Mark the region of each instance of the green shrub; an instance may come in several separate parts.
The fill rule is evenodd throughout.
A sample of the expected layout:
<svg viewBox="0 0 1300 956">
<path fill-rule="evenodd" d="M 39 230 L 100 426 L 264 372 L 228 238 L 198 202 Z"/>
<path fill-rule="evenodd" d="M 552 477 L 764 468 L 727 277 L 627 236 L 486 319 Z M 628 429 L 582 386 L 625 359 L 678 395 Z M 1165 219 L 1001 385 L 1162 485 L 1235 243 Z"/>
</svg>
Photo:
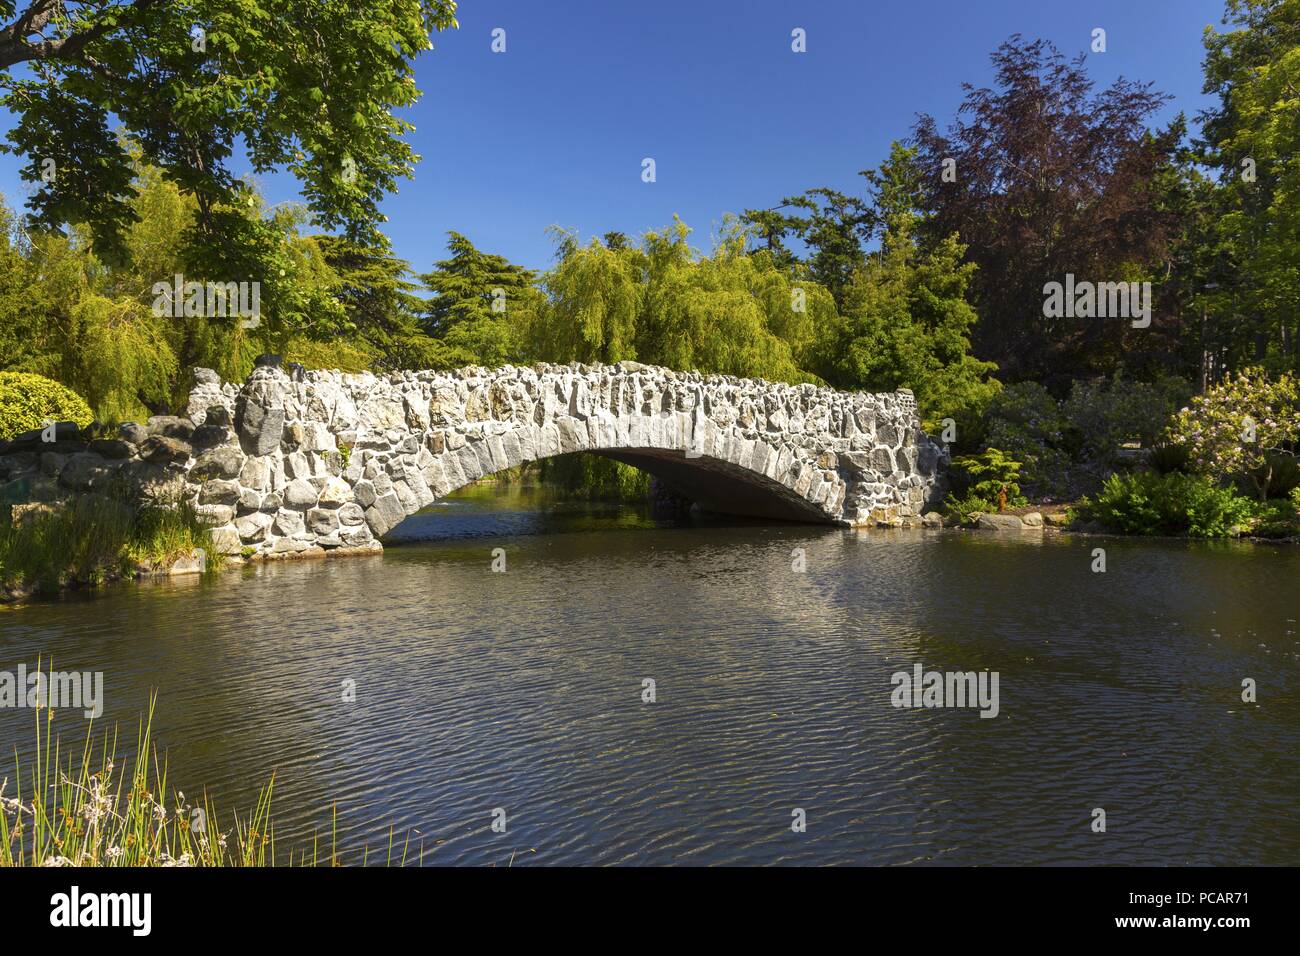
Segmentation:
<svg viewBox="0 0 1300 956">
<path fill-rule="evenodd" d="M 1001 497 L 1005 493 L 1007 506 L 1018 507 L 1027 504 L 1018 482 L 1021 463 L 1010 458 L 997 448 L 988 448 L 982 454 L 954 458 L 948 471 L 954 490 L 945 498 L 944 507 L 947 515 L 967 524 L 975 513 L 998 512 Z"/>
<path fill-rule="evenodd" d="M 1293 495 L 1289 498 L 1271 499 L 1261 504 L 1256 504 L 1256 518 L 1250 531 L 1253 536 L 1264 538 L 1289 538 L 1300 536 L 1300 496 Z"/>
<path fill-rule="evenodd" d="M 1124 380 L 1117 376 L 1109 379 L 1078 380 L 1073 383 L 1069 397 L 1062 405 L 1062 414 L 1068 424 L 1067 444 L 1077 459 L 1109 466 L 1116 464 L 1120 447 L 1131 441 L 1149 447 L 1157 442 L 1174 414 L 1191 396 L 1190 382 L 1176 377 L 1167 377 L 1153 383 Z"/>
<path fill-rule="evenodd" d="M 1150 464 L 1158 474 L 1185 473 L 1190 472 L 1190 452 L 1187 446 L 1166 441 L 1154 445 L 1151 450 Z"/>
<path fill-rule="evenodd" d="M 1293 454 L 1282 451 L 1270 451 L 1265 454 L 1263 463 L 1245 473 L 1251 490 L 1260 490 L 1265 499 L 1285 498 L 1294 490 L 1300 486 L 1300 463 Z"/>
<path fill-rule="evenodd" d="M 988 445 L 1004 450 L 1009 457 L 1021 463 L 1020 481 L 1036 495 L 1068 495 L 1071 457 L 1065 449 L 1068 424 L 1061 412 L 1060 405 L 1044 387 L 1034 382 L 1022 382 L 1006 386 L 991 402 L 987 416 L 986 439 Z"/>
<path fill-rule="evenodd" d="M 1032 496 L 1070 497 L 1096 486 L 1102 476 L 1127 463 L 1122 448 L 1131 442 L 1151 447 L 1163 432 L 1173 414 L 1190 393 L 1190 386 L 1183 378 L 1167 377 L 1154 382 L 1137 382 L 1117 377 L 1075 381 L 1065 402 L 1058 402 L 1041 384 L 1026 381 L 1007 386 L 990 404 L 986 422 L 986 441 L 1022 463 L 1021 483 Z"/>
<path fill-rule="evenodd" d="M 989 502 L 975 494 L 969 492 L 961 496 L 950 494 L 945 498 L 942 507 L 945 517 L 954 520 L 963 525 L 973 524 L 979 514 L 993 513 L 998 510 L 997 501 Z"/>
<path fill-rule="evenodd" d="M 89 425 L 94 418 L 87 403 L 74 392 L 55 381 L 38 375 L 20 372 L 0 372 L 0 440 L 7 440 L 21 433 L 43 427 L 47 421 L 74 421 L 80 428 Z"/>
<path fill-rule="evenodd" d="M 1161 475 L 1152 471 L 1133 474 L 1116 474 L 1107 479 L 1096 497 L 1080 501 L 1077 514 L 1085 520 L 1094 521 L 1113 531 L 1141 535 L 1189 535 L 1195 537 L 1225 537 L 1235 529 L 1247 526 L 1254 514 L 1254 504 L 1248 499 L 1204 476 L 1173 473 Z"/>
<path fill-rule="evenodd" d="M 1009 505 L 1018 506 L 1026 504 L 1018 482 L 1022 465 L 997 448 L 989 447 L 982 454 L 955 458 L 951 462 L 949 473 L 956 492 L 972 494 L 981 499 L 996 504 L 1004 490 Z"/>
</svg>

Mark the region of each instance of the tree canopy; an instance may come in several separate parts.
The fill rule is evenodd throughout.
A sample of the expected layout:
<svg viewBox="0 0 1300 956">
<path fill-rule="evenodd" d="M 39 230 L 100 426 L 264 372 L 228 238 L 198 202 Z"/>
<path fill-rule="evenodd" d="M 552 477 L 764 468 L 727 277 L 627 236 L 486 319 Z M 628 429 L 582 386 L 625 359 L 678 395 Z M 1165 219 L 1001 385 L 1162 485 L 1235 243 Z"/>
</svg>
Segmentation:
<svg viewBox="0 0 1300 956">
<path fill-rule="evenodd" d="M 32 222 L 50 228 L 85 223 L 103 259 L 121 256 L 127 231 L 136 218 L 130 187 L 136 166 L 132 148 L 109 123 L 120 122 L 146 161 L 196 203 L 183 240 L 199 266 L 228 270 L 240 266 L 239 250 L 264 239 L 258 223 L 240 213 L 253 197 L 229 167 L 234 152 L 242 149 L 255 173 L 286 167 L 298 178 L 308 210 L 318 225 L 353 240 L 384 244 L 377 202 L 411 171 L 416 157 L 403 137 L 411 127 L 392 112 L 417 100 L 411 61 L 431 45 L 430 32 L 455 25 L 453 0 L 397 0 L 372 4 L 327 0 L 27 0 L 0 0 L 0 104 L 18 116 L 5 147 L 25 157 L 24 179 L 38 186 L 31 199 Z"/>
</svg>

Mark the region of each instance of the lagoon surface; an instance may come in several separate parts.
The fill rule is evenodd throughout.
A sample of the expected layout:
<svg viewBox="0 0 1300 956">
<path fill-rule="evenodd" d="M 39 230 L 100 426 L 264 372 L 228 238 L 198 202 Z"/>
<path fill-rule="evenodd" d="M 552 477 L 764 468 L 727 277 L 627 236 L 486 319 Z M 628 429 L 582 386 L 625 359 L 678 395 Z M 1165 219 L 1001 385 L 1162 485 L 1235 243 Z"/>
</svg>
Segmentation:
<svg viewBox="0 0 1300 956">
<path fill-rule="evenodd" d="M 0 670 L 54 660 L 56 669 L 103 671 L 106 709 L 97 730 L 119 725 L 124 749 L 156 689 L 155 740 L 169 761 L 169 786 L 245 812 L 272 773 L 278 857 L 329 839 L 334 805 L 343 862 L 387 856 L 390 826 L 412 862 L 431 864 L 1300 864 L 1300 547 L 928 531 L 864 531 L 735 521 L 661 520 L 636 507 L 557 501 L 541 492 L 480 485 L 402 523 L 383 556 L 263 565 L 198 579 L 122 585 L 49 603 L 0 609 Z M 971 708 L 896 709 L 891 676 L 920 664 L 927 670 L 999 672 L 999 711 L 991 720 Z M 0 709 L 1 777 L 13 777 L 14 749 L 29 763 L 34 712 Z M 85 739 L 80 712 L 59 711 L 53 725 L 67 742 Z M 1242 703 L 1242 679 L 1257 682 L 1258 703 Z M 1106 573 L 1092 572 L 1094 548 L 1106 548 Z M 1091 831 L 1093 809 L 1105 808 L 1106 833 Z M 791 832 L 793 809 L 806 812 L 806 833 Z M 493 809 L 506 810 L 506 833 L 493 832 Z M 505 573 L 491 571 L 496 548 L 504 549 Z M 655 702 L 642 701 L 645 679 L 655 681 Z M 356 702 L 343 701 L 345 681 L 355 681 Z"/>
</svg>

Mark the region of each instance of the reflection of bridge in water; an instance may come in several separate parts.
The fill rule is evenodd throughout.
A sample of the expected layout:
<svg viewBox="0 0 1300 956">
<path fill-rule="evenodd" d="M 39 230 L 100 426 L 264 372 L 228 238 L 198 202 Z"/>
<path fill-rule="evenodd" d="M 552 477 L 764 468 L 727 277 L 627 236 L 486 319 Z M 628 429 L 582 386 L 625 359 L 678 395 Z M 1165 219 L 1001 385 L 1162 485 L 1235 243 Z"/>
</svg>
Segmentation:
<svg viewBox="0 0 1300 956">
<path fill-rule="evenodd" d="M 275 366 L 258 367 L 241 388 L 199 369 L 185 418 L 151 419 L 146 430 L 137 425 L 129 458 L 82 463 L 81 473 L 126 468 L 149 494 L 180 493 L 217 527 L 217 544 L 230 554 L 251 549 L 268 555 L 369 546 L 408 516 L 470 482 L 507 468 L 557 455 L 587 452 L 641 467 L 708 511 L 790 520 L 852 524 L 896 522 L 917 516 L 936 493 L 944 450 L 922 433 L 912 393 L 871 394 L 690 373 L 624 362 L 614 365 L 554 365 L 392 373 L 386 376 L 313 371 L 290 376 Z"/>
</svg>

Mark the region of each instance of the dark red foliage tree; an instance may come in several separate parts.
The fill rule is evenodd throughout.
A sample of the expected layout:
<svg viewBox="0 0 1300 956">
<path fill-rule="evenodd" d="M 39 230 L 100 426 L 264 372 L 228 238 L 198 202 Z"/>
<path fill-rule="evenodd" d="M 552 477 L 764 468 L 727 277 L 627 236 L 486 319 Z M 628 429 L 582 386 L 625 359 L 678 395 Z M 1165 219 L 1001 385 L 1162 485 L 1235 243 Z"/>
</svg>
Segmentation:
<svg viewBox="0 0 1300 956">
<path fill-rule="evenodd" d="M 995 88 L 962 87 L 967 93 L 954 123 L 942 134 L 931 116 L 921 115 L 914 129 L 930 235 L 940 238 L 957 231 L 979 269 L 975 279 L 980 319 L 973 342 L 979 358 L 996 361 L 1006 378 L 1030 378 L 1063 386 L 1067 378 L 1113 369 L 1141 331 L 1119 318 L 1046 318 L 1043 286 L 1072 272 L 1078 280 L 1103 282 L 1150 278 L 1159 267 L 1173 222 L 1159 207 L 1155 179 L 1177 146 L 1177 131 L 1149 132 L 1148 121 L 1169 97 L 1123 78 L 1098 94 L 1084 68 L 1085 55 L 1068 60 L 1047 40 L 1026 41 L 1016 34 L 992 54 Z"/>
</svg>

